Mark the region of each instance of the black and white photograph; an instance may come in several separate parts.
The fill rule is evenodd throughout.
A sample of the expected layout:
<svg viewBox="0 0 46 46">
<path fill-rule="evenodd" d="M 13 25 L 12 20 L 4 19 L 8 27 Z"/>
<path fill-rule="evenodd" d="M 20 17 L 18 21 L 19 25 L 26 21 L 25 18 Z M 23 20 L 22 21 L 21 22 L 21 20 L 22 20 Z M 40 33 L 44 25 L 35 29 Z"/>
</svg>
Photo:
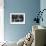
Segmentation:
<svg viewBox="0 0 46 46">
<path fill-rule="evenodd" d="M 25 24 L 25 13 L 10 13 L 10 24 Z"/>
</svg>

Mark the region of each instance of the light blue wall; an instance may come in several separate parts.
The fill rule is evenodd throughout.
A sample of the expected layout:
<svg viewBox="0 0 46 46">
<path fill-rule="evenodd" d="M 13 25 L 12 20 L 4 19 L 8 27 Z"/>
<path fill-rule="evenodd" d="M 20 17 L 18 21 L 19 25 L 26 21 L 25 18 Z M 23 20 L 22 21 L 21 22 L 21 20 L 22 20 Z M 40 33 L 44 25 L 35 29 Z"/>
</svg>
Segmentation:
<svg viewBox="0 0 46 46">
<path fill-rule="evenodd" d="M 41 25 L 46 27 L 46 11 L 44 11 L 42 16 L 43 18 L 43 23 L 41 20 L 40 25 Z M 46 9 L 46 0 L 41 0 L 40 3 L 40 10 L 43 11 L 41 10 Z"/>
<path fill-rule="evenodd" d="M 38 16 L 36 14 L 36 12 L 38 12 L 40 8 L 40 0 L 4 0 L 4 30 L 5 40 L 10 41 L 17 41 L 21 38 L 25 36 L 31 29 L 32 28 L 32 24 L 34 24 L 33 21 L 34 17 Z M 20 24 L 21 25 L 18 25 L 14 24 L 16 25 L 11 25 L 10 22 L 10 14 L 11 12 L 18 13 L 18 12 L 21 13 L 25 13 L 26 21 L 25 19 L 26 23 L 24 25 Z"/>
</svg>

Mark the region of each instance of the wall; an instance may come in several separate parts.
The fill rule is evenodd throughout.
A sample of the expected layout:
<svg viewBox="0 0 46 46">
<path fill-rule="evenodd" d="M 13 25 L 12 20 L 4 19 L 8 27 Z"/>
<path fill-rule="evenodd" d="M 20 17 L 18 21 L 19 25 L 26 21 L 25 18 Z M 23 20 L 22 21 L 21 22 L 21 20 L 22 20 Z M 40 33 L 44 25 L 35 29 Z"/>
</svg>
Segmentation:
<svg viewBox="0 0 46 46">
<path fill-rule="evenodd" d="M 46 10 L 43 12 L 42 18 L 43 16 L 43 23 L 41 20 L 40 25 L 41 25 L 46 27 Z M 46 0 L 40 0 L 40 7 L 41 11 L 44 9 L 46 9 L 46 4 Z"/>
<path fill-rule="evenodd" d="M 3 42 L 4 40 L 4 10 L 3 5 L 4 7 L 4 2 L 3 1 L 5 0 L 0 0 L 0 42 Z"/>
<path fill-rule="evenodd" d="M 32 26 L 32 24 L 36 24 L 33 22 L 34 17 L 38 16 L 36 14 L 34 14 L 40 10 L 40 0 L 4 0 L 4 36 L 5 40 L 10 41 L 17 41 L 21 38 L 25 36 L 30 30 L 31 32 Z M 18 13 L 25 13 L 25 17 L 27 17 L 25 19 L 26 23 L 24 24 L 20 24 L 16 25 L 15 23 L 15 25 L 11 25 L 10 22 L 10 13 L 12 13 L 12 12 L 16 13 L 20 12 Z"/>
</svg>

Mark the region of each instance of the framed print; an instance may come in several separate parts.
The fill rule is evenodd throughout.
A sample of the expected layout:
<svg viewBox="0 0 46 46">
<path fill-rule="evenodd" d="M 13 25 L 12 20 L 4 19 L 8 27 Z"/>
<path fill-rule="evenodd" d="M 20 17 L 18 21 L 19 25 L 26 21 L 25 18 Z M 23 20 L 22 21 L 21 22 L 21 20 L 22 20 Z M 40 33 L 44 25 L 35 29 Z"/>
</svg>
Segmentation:
<svg viewBox="0 0 46 46">
<path fill-rule="evenodd" d="M 10 13 L 10 24 L 25 24 L 25 13 Z"/>
</svg>

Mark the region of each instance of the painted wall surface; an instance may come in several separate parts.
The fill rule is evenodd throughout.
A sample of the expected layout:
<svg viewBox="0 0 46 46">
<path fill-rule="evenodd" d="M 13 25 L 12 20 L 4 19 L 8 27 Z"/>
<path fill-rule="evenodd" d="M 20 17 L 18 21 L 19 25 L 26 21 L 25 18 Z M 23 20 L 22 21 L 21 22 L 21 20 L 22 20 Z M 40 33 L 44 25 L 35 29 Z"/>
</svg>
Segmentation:
<svg viewBox="0 0 46 46">
<path fill-rule="evenodd" d="M 30 30 L 31 32 L 32 26 L 32 24 L 36 24 L 33 22 L 34 17 L 38 16 L 36 14 L 36 12 L 38 12 L 40 8 L 40 0 L 4 0 L 4 34 L 5 38 L 4 36 L 5 40 L 10 41 L 17 41 L 21 38 L 23 38 Z M 11 12 L 16 13 L 25 13 L 25 22 L 27 23 L 23 24 L 19 24 L 17 25 L 15 24 L 16 25 L 11 25 L 10 22 L 10 13 L 13 13 Z"/>
<path fill-rule="evenodd" d="M 43 16 L 43 23 L 41 20 L 40 25 L 41 25 L 46 27 L 46 10 L 43 12 L 42 18 Z M 41 0 L 40 3 L 40 7 L 41 11 L 44 9 L 46 9 L 46 4 L 46 0 Z"/>
<path fill-rule="evenodd" d="M 0 0 L 0 42 L 4 41 L 4 9 L 3 6 L 4 8 L 4 4 L 3 0 Z"/>
</svg>

